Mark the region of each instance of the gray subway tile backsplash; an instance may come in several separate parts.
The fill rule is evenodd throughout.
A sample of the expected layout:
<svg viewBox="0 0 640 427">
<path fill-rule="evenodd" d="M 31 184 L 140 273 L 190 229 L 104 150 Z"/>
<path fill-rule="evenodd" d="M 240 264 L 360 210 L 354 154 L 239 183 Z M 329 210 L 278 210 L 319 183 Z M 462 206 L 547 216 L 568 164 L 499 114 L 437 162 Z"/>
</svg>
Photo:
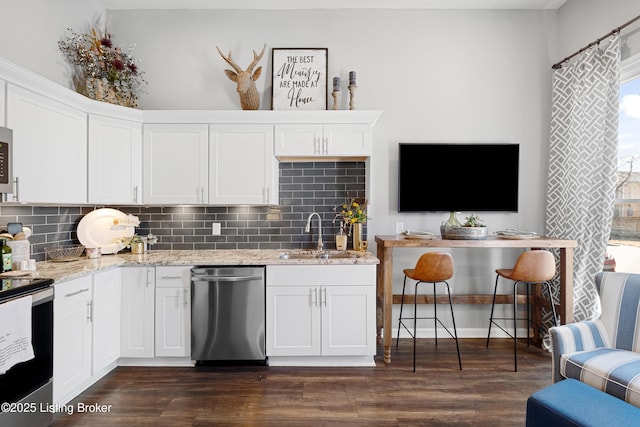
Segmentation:
<svg viewBox="0 0 640 427">
<path fill-rule="evenodd" d="M 333 223 L 335 215 L 334 208 L 344 203 L 347 198 L 365 198 L 366 163 L 355 162 L 280 162 L 279 167 L 279 205 L 275 206 L 108 206 L 139 217 L 141 222 L 136 231 L 139 235 L 155 234 L 158 238 L 158 243 L 150 249 L 175 250 L 223 249 L 313 249 L 317 236 L 317 220 L 313 220 L 311 233 L 304 233 L 307 216 L 313 212 L 318 212 L 322 217 L 324 248 L 334 248 L 337 223 Z M 45 260 L 44 247 L 78 244 L 76 229 L 81 218 L 87 213 L 102 206 L 54 206 L 0 205 L 0 224 L 11 222 L 21 222 L 32 229 L 32 257 L 40 261 Z M 221 235 L 215 236 L 210 233 L 214 222 L 221 222 Z"/>
</svg>

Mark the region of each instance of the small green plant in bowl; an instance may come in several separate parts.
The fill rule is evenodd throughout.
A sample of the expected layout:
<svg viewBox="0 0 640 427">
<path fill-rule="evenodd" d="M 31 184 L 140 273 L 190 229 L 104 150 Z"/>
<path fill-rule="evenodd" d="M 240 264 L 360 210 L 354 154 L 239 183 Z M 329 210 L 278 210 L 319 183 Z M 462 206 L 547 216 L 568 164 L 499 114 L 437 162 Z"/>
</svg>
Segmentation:
<svg viewBox="0 0 640 427">
<path fill-rule="evenodd" d="M 486 227 L 486 225 L 482 219 L 478 216 L 479 215 L 474 214 L 469 215 L 471 216 L 465 217 L 466 222 L 463 225 L 463 227 Z"/>
</svg>

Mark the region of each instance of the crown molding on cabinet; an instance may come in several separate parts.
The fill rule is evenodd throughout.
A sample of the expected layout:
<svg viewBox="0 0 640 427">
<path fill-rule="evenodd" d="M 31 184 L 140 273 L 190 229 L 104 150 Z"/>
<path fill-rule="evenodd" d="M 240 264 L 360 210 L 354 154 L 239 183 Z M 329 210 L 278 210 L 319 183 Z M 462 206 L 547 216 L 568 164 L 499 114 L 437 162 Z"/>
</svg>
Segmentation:
<svg viewBox="0 0 640 427">
<path fill-rule="evenodd" d="M 146 110 L 130 108 L 93 100 L 57 83 L 51 81 L 33 72 L 8 61 L 0 57 L 0 78 L 6 82 L 40 94 L 89 114 L 96 114 L 143 123 L 255 123 L 276 123 L 280 122 L 293 123 L 349 123 L 368 124 L 374 126 L 382 112 L 378 110 L 318 110 L 314 111 L 258 110 L 253 111 L 235 110 Z"/>
</svg>

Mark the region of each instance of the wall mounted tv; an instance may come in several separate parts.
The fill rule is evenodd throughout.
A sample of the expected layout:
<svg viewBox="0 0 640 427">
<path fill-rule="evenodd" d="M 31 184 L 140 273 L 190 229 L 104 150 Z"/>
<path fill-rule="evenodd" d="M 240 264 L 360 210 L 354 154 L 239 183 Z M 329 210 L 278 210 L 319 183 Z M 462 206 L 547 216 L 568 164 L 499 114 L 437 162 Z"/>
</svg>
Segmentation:
<svg viewBox="0 0 640 427">
<path fill-rule="evenodd" d="M 519 144 L 457 143 L 399 143 L 399 175 L 398 212 L 416 212 L 461 211 L 478 212 L 482 211 L 507 212 L 518 212 Z"/>
</svg>

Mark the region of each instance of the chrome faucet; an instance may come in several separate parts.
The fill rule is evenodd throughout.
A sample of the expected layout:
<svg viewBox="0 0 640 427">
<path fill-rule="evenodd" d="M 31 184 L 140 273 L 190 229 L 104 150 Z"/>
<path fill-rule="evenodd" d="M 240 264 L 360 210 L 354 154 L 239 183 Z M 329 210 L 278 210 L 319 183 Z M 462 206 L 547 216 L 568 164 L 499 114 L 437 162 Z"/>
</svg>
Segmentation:
<svg viewBox="0 0 640 427">
<path fill-rule="evenodd" d="M 317 216 L 318 220 L 318 235 L 317 250 L 321 253 L 323 249 L 322 232 L 322 225 L 321 218 L 319 214 L 314 212 L 309 215 L 305 229 L 305 232 L 310 232 L 310 227 L 312 218 L 314 215 Z"/>
</svg>

